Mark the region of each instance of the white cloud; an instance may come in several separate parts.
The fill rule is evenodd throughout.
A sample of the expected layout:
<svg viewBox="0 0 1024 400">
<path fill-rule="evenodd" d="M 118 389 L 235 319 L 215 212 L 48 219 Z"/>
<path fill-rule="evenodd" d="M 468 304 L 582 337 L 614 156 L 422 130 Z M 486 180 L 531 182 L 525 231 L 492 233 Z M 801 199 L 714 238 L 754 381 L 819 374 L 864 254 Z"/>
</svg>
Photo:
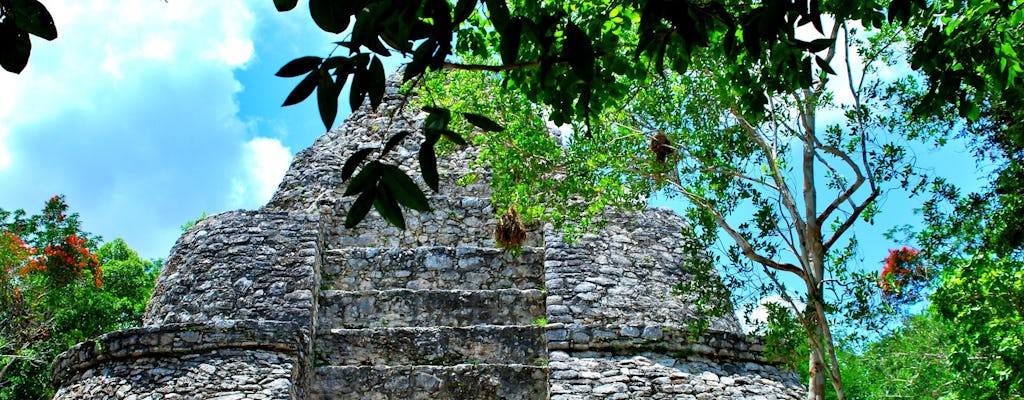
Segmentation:
<svg viewBox="0 0 1024 400">
<path fill-rule="evenodd" d="M 253 129 L 239 118 L 238 94 L 243 90 L 234 73 L 254 58 L 252 35 L 256 21 L 245 0 L 110 1 L 47 0 L 46 5 L 54 17 L 60 37 L 51 43 L 35 38 L 28 68 L 19 76 L 0 71 L 0 177 L 0 207 L 38 212 L 44 200 L 56 193 L 65 193 L 72 208 L 81 213 L 85 229 L 112 238 L 123 237 L 145 257 L 162 257 L 179 232 L 177 226 L 205 211 L 217 212 L 227 207 L 232 195 L 231 184 L 246 154 L 246 142 L 256 151 L 280 158 L 281 153 L 263 142 L 247 142 Z M 268 180 L 273 171 L 258 169 L 258 178 Z M 266 189 L 256 184 L 253 196 L 262 195 Z"/>
<path fill-rule="evenodd" d="M 244 144 L 244 151 L 242 165 L 244 169 L 244 176 L 233 180 L 234 191 L 231 203 L 233 207 L 244 208 L 255 208 L 263 205 L 271 198 L 288 169 L 292 158 L 291 151 L 276 139 L 257 137 Z"/>
<path fill-rule="evenodd" d="M 779 305 L 794 312 L 802 311 L 805 307 L 804 303 L 794 300 L 797 310 L 792 310 L 791 304 L 778 295 L 774 295 L 763 298 L 757 302 L 757 306 L 752 309 L 749 313 L 744 316 L 741 315 L 739 319 L 744 332 L 749 334 L 754 332 L 757 328 L 767 323 L 768 317 L 768 304 L 774 304 Z"/>
</svg>

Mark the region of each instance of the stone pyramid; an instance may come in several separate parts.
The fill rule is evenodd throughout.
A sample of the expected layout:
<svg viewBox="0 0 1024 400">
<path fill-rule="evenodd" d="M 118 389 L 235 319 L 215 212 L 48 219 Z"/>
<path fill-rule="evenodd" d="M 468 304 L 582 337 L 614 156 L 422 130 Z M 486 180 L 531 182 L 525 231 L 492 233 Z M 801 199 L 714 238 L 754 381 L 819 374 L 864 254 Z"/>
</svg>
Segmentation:
<svg viewBox="0 0 1024 400">
<path fill-rule="evenodd" d="M 670 210 L 652 209 L 629 215 L 611 215 L 604 230 L 568 244 L 550 226 L 532 230 L 520 255 L 496 249 L 492 234 L 496 223 L 486 179 L 464 187 L 455 182 L 470 169 L 473 150 L 453 154 L 439 164 L 443 190 L 430 198 L 431 212 L 406 214 L 407 230 L 388 226 L 374 211 L 356 229 L 345 229 L 342 222 L 352 199 L 344 197 L 340 171 L 349 154 L 363 147 L 380 147 L 393 131 L 417 131 L 424 116 L 391 86 L 376 113 L 364 107 L 297 156 L 273 199 L 260 210 L 222 213 L 199 222 L 179 239 L 161 273 L 141 327 L 112 332 L 70 349 L 54 363 L 56 399 L 364 399 L 797 399 L 805 396 L 796 376 L 765 362 L 760 344 L 744 337 L 734 316 L 710 319 L 708 332 L 696 340 L 688 332 L 688 321 L 701 317 L 683 297 L 672 294 L 672 287 L 689 276 L 680 267 L 686 258 L 688 224 Z M 415 166 L 416 140 L 391 153 L 392 161 Z"/>
</svg>

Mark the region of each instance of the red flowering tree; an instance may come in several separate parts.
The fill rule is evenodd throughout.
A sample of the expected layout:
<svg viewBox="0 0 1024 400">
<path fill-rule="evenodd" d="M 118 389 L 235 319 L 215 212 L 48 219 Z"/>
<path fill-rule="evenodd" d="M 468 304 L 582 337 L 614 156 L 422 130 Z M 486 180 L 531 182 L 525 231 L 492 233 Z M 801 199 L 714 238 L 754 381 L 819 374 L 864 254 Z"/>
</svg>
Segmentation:
<svg viewBox="0 0 1024 400">
<path fill-rule="evenodd" d="M 55 196 L 48 200 L 39 215 L 29 215 L 22 210 L 10 212 L 0 209 L 0 400 L 20 400 L 47 399 L 53 396 L 49 381 L 51 362 L 57 354 L 78 342 L 105 332 L 139 324 L 144 306 L 149 297 L 156 271 L 154 263 L 142 260 L 120 239 L 97 248 L 98 239 L 81 229 L 77 213 L 70 213 L 63 196 Z"/>
<path fill-rule="evenodd" d="M 878 285 L 884 300 L 893 305 L 904 305 L 919 299 L 921 292 L 927 285 L 931 276 L 929 269 L 925 266 L 919 250 L 907 246 L 897 249 L 890 249 L 888 255 L 884 260 L 884 265 L 880 273 Z"/>
</svg>

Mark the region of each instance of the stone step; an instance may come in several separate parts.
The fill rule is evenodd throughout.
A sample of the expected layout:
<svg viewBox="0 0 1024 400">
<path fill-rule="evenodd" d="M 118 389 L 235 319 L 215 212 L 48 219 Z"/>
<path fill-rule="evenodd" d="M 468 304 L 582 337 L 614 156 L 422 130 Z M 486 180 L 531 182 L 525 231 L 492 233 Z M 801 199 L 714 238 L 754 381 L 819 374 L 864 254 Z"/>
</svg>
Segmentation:
<svg viewBox="0 0 1024 400">
<path fill-rule="evenodd" d="M 402 209 L 407 229 L 401 230 L 385 222 L 376 211 L 372 210 L 359 225 L 351 229 L 344 228 L 344 218 L 355 199 L 354 195 L 329 201 L 331 210 L 320 210 L 328 214 L 338 216 L 332 226 L 328 227 L 327 246 L 331 249 L 347 247 L 384 247 L 463 246 L 495 247 L 494 234 L 497 219 L 489 198 L 466 196 L 451 196 L 443 194 L 428 197 L 428 201 L 433 211 L 424 212 Z M 525 246 L 542 246 L 543 242 L 541 229 L 528 229 Z"/>
<path fill-rule="evenodd" d="M 315 372 L 314 383 L 310 394 L 312 399 L 322 400 L 349 399 L 459 400 L 471 399 L 480 400 L 502 399 L 507 400 L 535 400 L 548 398 L 548 367 L 542 366 L 491 364 L 461 364 L 453 366 L 334 366 L 318 367 Z"/>
<path fill-rule="evenodd" d="M 423 326 L 527 325 L 545 316 L 545 293 L 535 289 L 522 290 L 512 289 L 473 291 L 469 290 L 427 290 L 393 289 L 380 291 L 350 291 L 328 290 L 320 292 L 318 317 L 320 330 L 340 328 L 373 328 Z"/>
<path fill-rule="evenodd" d="M 470 327 L 418 327 L 371 329 L 332 329 L 317 334 L 314 344 L 317 365 L 451 365 L 471 363 L 480 364 L 509 363 L 513 364 L 546 365 L 547 353 L 545 328 L 539 325 L 521 326 L 505 326 L 479 325 Z"/>
<path fill-rule="evenodd" d="M 538 289 L 544 286 L 543 250 L 525 247 L 517 256 L 498 248 L 461 246 L 457 247 L 427 247 L 410 249 L 361 247 L 334 249 L 325 252 L 322 270 L 322 285 L 332 289 L 353 291 L 362 290 L 383 290 L 396 288 L 417 289 L 460 289 L 465 290 L 524 289 Z"/>
</svg>

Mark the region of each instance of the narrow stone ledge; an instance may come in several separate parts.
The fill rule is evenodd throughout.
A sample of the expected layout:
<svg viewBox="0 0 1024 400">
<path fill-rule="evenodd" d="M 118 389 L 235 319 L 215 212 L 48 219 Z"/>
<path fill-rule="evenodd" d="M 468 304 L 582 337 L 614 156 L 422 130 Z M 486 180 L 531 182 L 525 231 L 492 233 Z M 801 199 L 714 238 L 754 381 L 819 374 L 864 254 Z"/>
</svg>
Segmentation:
<svg viewBox="0 0 1024 400">
<path fill-rule="evenodd" d="M 246 349 L 265 350 L 298 356 L 305 351 L 310 340 L 307 330 L 292 322 L 239 320 L 200 324 L 174 324 L 133 328 L 107 333 L 96 338 L 76 345 L 58 356 L 52 367 L 53 381 L 57 387 L 61 387 L 75 374 L 112 360 L 188 354 L 224 349 Z"/>
<path fill-rule="evenodd" d="M 554 323 L 546 325 L 549 350 L 591 351 L 631 354 L 653 351 L 666 354 L 673 353 L 680 355 L 698 355 L 719 360 L 746 361 L 762 363 L 766 362 L 763 352 L 764 346 L 755 338 L 729 331 L 721 331 L 709 330 L 699 337 L 694 337 L 686 327 L 654 325 L 635 325 L 603 326 Z"/>
</svg>

